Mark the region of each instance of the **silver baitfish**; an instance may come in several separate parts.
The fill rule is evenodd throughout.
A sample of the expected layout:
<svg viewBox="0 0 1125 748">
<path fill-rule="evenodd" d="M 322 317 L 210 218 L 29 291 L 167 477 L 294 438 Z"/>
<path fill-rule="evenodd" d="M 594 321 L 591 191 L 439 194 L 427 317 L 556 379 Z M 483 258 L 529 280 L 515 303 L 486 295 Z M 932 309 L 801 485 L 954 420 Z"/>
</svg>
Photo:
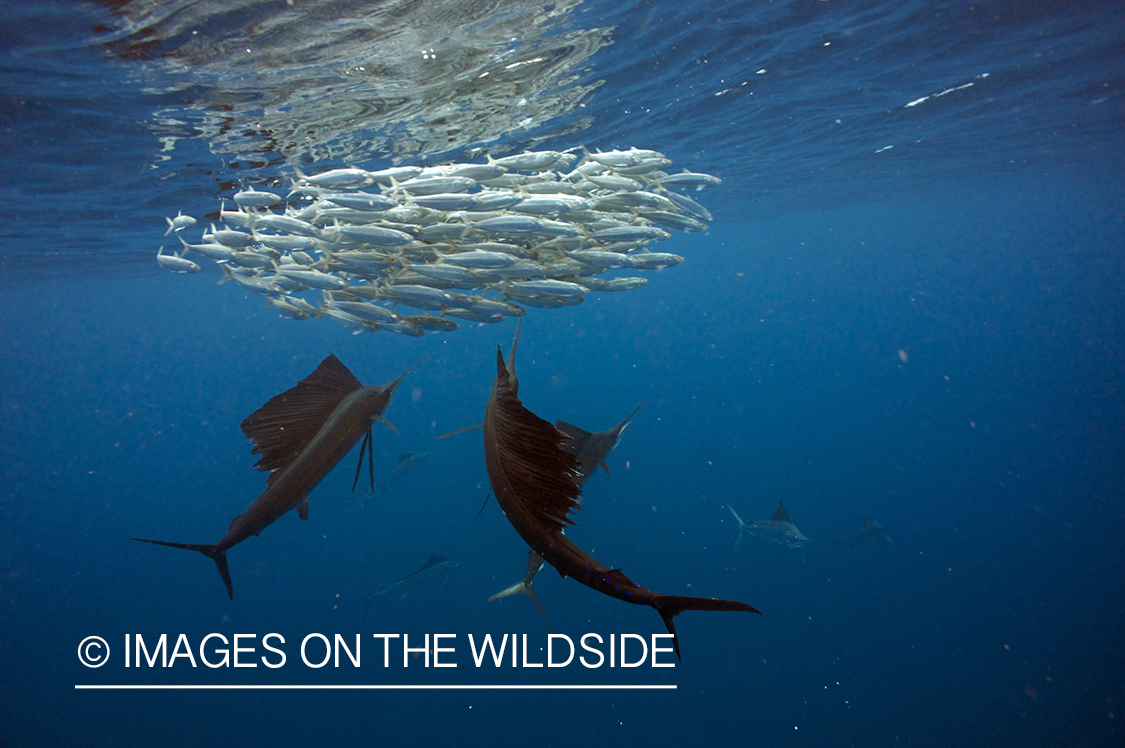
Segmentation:
<svg viewBox="0 0 1125 748">
<path fill-rule="evenodd" d="M 267 208 L 276 205 L 282 201 L 282 198 L 276 194 L 265 191 L 259 191 L 251 189 L 245 189 L 236 193 L 233 197 L 234 202 L 241 208 L 249 207 L 254 208 Z"/>
<path fill-rule="evenodd" d="M 166 256 L 163 252 L 163 245 L 158 249 L 157 259 L 158 263 L 163 267 L 174 272 L 181 273 L 195 273 L 200 271 L 201 267 L 194 262 L 185 258 L 181 255 L 171 254 Z"/>
<path fill-rule="evenodd" d="M 549 150 L 513 154 L 476 163 L 399 166 L 373 171 L 356 167 L 336 168 L 305 175 L 298 170 L 288 197 L 252 187 L 239 190 L 233 198 L 238 210 L 219 209 L 219 224 L 194 245 L 182 238 L 183 251 L 178 255 L 158 253 L 158 262 L 167 269 L 191 274 L 200 267 L 183 256 L 190 251 L 217 261 L 226 279 L 265 297 L 280 315 L 294 319 L 329 317 L 356 332 L 388 331 L 410 336 L 457 329 L 451 318 L 487 324 L 527 313 L 525 307 L 548 309 L 580 304 L 590 294 L 638 289 L 647 279 L 635 276 L 613 277 L 617 272 L 664 269 L 684 261 L 680 255 L 653 251 L 653 244 L 670 238 L 673 231 L 705 231 L 712 215 L 699 203 L 674 190 L 692 190 L 720 183 L 719 178 L 697 172 L 666 173 L 670 160 L 660 152 L 635 148 L 590 152 L 583 148 L 580 153 Z M 180 212 L 165 228 L 181 237 L 194 223 Z M 431 311 L 427 314 L 400 315 L 398 305 Z"/>
<path fill-rule="evenodd" d="M 194 217 L 182 215 L 182 212 L 178 212 L 176 218 L 166 218 L 169 227 L 165 233 L 167 235 L 173 232 L 177 232 L 195 225 L 197 222 Z"/>
</svg>

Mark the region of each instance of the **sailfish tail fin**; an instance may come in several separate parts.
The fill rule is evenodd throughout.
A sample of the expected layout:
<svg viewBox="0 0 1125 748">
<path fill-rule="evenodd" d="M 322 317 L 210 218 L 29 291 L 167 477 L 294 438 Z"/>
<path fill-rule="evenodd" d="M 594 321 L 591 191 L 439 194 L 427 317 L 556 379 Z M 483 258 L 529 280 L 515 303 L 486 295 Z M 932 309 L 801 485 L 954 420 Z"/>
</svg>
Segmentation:
<svg viewBox="0 0 1125 748">
<path fill-rule="evenodd" d="M 137 538 L 131 538 L 134 540 L 163 546 L 198 551 L 214 561 L 227 589 L 229 598 L 233 600 L 233 588 L 228 566 L 225 549 L 220 550 L 217 544 L 197 544 L 179 543 Z"/>
<path fill-rule="evenodd" d="M 736 549 L 742 538 L 747 527 L 747 526 L 741 519 L 734 509 L 728 505 L 728 508 L 738 523 L 739 527 L 739 532 L 732 550 Z"/>
<path fill-rule="evenodd" d="M 553 628 L 550 623 L 538 599 L 535 591 L 532 585 L 532 580 L 525 579 L 489 597 L 489 602 L 516 594 L 524 594 L 530 597 L 535 604 L 542 617 L 549 629 L 553 632 Z"/>
<path fill-rule="evenodd" d="M 677 658 L 681 659 L 680 650 L 673 620 L 675 616 L 686 610 L 721 611 L 741 611 L 757 613 L 762 612 L 748 604 L 736 601 L 714 598 L 679 596 L 655 594 L 648 602 L 661 616 L 668 631 L 672 636 L 674 648 Z"/>
</svg>

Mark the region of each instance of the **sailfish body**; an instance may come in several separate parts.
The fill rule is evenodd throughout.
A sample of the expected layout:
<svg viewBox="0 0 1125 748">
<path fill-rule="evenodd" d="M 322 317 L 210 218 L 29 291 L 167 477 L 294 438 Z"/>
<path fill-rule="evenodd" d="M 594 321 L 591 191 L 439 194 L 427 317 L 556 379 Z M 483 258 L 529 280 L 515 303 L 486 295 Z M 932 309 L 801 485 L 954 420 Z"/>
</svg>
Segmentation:
<svg viewBox="0 0 1125 748">
<path fill-rule="evenodd" d="M 524 407 L 518 396 L 518 382 L 514 370 L 515 345 L 511 362 L 506 365 L 502 352 L 497 350 L 497 375 L 486 409 L 484 428 L 484 444 L 487 472 L 498 503 L 516 531 L 535 553 L 565 577 L 570 577 L 604 594 L 630 603 L 650 606 L 657 610 L 671 635 L 677 656 L 680 651 L 672 618 L 685 610 L 731 610 L 760 612 L 748 604 L 723 599 L 665 595 L 636 584 L 617 569 L 608 569 L 563 534 L 565 524 L 574 524 L 567 515 L 579 505 L 579 489 L 575 479 L 579 466 L 575 456 L 562 448 L 568 436 Z"/>
<path fill-rule="evenodd" d="M 388 405 L 395 390 L 405 374 L 385 386 L 364 386 L 334 355 L 330 355 L 307 377 L 294 387 L 273 398 L 243 422 L 242 431 L 256 444 L 252 453 L 262 455 L 256 466 L 259 471 L 270 471 L 266 490 L 241 514 L 234 519 L 225 535 L 213 544 L 189 544 L 134 538 L 142 542 L 198 551 L 215 561 L 229 595 L 233 599 L 233 589 L 226 558 L 226 551 L 251 536 L 256 535 L 289 511 L 296 509 L 303 520 L 307 518 L 309 493 L 365 435 L 369 437 L 371 427 Z"/>
<path fill-rule="evenodd" d="M 744 523 L 732 507 L 728 507 L 739 525 L 739 533 L 733 547 L 737 547 L 745 532 L 760 538 L 765 542 L 778 544 L 791 548 L 798 548 L 812 541 L 806 536 L 794 525 L 783 504 L 779 502 L 778 508 L 770 520 L 755 520 L 748 523 Z"/>
<path fill-rule="evenodd" d="M 400 593 L 421 583 L 446 573 L 464 565 L 465 561 L 454 561 L 435 553 L 431 553 L 424 565 L 414 572 L 384 587 L 368 597 L 369 601 L 374 598 Z"/>
</svg>

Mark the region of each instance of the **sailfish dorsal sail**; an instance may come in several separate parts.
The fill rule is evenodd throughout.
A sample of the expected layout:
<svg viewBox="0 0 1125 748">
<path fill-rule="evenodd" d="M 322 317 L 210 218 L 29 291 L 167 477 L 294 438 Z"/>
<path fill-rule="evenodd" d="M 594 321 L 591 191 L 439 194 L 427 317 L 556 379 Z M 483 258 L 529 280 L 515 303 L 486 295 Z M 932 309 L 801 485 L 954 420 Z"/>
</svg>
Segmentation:
<svg viewBox="0 0 1125 748">
<path fill-rule="evenodd" d="M 243 421 L 241 427 L 244 433 L 254 444 L 252 453 L 261 456 L 255 467 L 258 471 L 271 471 L 266 484 L 271 484 L 306 448 L 344 398 L 363 386 L 349 369 L 333 355 L 329 355 L 311 374 L 290 389 L 274 397 Z"/>
<path fill-rule="evenodd" d="M 579 506 L 580 492 L 574 478 L 578 464 L 573 456 L 559 448 L 567 437 L 549 422 L 537 416 L 523 406 L 512 385 L 514 377 L 514 362 L 506 366 L 502 354 L 498 351 L 498 384 L 494 389 L 494 436 L 492 456 L 500 473 L 510 486 L 511 500 L 518 501 L 548 532 L 561 532 L 566 524 L 574 524 L 568 515 Z"/>
<path fill-rule="evenodd" d="M 780 522 L 786 522 L 792 524 L 792 521 L 781 501 L 779 502 L 779 506 L 775 514 L 771 517 L 771 521 Z"/>
</svg>

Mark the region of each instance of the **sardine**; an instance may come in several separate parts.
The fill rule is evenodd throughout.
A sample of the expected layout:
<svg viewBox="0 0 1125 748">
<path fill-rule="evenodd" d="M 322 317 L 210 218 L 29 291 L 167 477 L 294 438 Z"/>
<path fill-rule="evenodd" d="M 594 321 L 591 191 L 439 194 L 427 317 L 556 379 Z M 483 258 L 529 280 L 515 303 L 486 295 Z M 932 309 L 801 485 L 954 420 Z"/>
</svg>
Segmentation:
<svg viewBox="0 0 1125 748">
<path fill-rule="evenodd" d="M 259 191 L 252 189 L 245 189 L 236 193 L 233 197 L 234 201 L 242 208 L 247 207 L 267 208 L 276 205 L 282 201 L 282 198 L 273 193 L 264 191 Z"/>
<path fill-rule="evenodd" d="M 464 193 L 476 186 L 476 182 L 466 177 L 428 177 L 409 180 L 397 183 L 397 187 L 412 195 L 418 196 L 445 193 Z"/>
<path fill-rule="evenodd" d="M 379 195 L 363 192 L 334 192 L 321 194 L 319 199 L 342 207 L 362 211 L 380 211 L 390 209 L 396 205 L 394 200 L 384 195 Z"/>
<path fill-rule="evenodd" d="M 443 316 L 452 316 L 469 321 L 492 324 L 502 322 L 504 317 L 498 314 L 490 314 L 468 310 L 461 308 L 450 308 L 443 312 Z"/>
<path fill-rule="evenodd" d="M 499 285 L 497 290 L 502 290 L 506 295 L 522 298 L 559 297 L 570 297 L 583 296 L 590 291 L 587 287 L 568 281 L 543 279 L 545 280 L 533 280 L 509 282 Z"/>
<path fill-rule="evenodd" d="M 339 226 L 339 231 L 345 235 L 360 242 L 382 246 L 398 246 L 406 244 L 413 240 L 412 235 L 399 230 L 377 226 L 346 226 Z"/>
<path fill-rule="evenodd" d="M 421 167 L 411 166 L 403 166 L 401 167 L 393 167 L 385 169 L 379 171 L 367 172 L 367 176 L 376 182 L 386 185 L 390 185 L 396 182 L 402 182 L 416 177 L 424 171 Z"/>
<path fill-rule="evenodd" d="M 268 279 L 260 278 L 253 276 L 249 276 L 233 272 L 224 265 L 223 270 L 227 279 L 233 280 L 246 290 L 260 295 L 271 296 L 277 296 L 283 294 L 284 290 Z"/>
<path fill-rule="evenodd" d="M 682 256 L 668 253 L 658 253 L 647 252 L 635 254 L 630 256 L 636 264 L 636 267 L 640 269 L 657 269 L 669 267 L 682 263 L 684 259 Z"/>
<path fill-rule="evenodd" d="M 630 290 L 638 288 L 648 282 L 647 278 L 639 277 L 622 277 L 606 279 L 583 277 L 580 282 L 595 291 L 615 291 Z"/>
<path fill-rule="evenodd" d="M 190 227 L 196 224 L 196 219 L 190 216 L 184 216 L 182 212 L 178 212 L 176 218 L 165 218 L 169 225 L 169 227 L 165 233 L 166 237 L 171 232 L 177 232 Z"/>
<path fill-rule="evenodd" d="M 354 316 L 379 325 L 398 323 L 402 317 L 390 309 L 370 302 L 337 300 L 331 293 L 325 293 L 324 298 L 324 308 L 334 308 L 342 310 Z"/>
<path fill-rule="evenodd" d="M 515 263 L 517 258 L 505 253 L 475 249 L 446 255 L 440 255 L 442 262 L 468 268 L 480 269 L 501 268 L 507 267 Z"/>
<path fill-rule="evenodd" d="M 212 228 L 211 234 L 215 242 L 230 247 L 247 247 L 257 242 L 255 238 L 252 234 L 236 230 L 224 229 L 216 230 Z"/>
<path fill-rule="evenodd" d="M 416 308 L 434 310 L 447 308 L 453 301 L 447 293 L 439 289 L 426 286 L 406 284 L 386 285 L 380 289 L 380 296 L 385 299 Z"/>
<path fill-rule="evenodd" d="M 614 269 L 619 268 L 636 268 L 637 265 L 630 256 L 610 251 L 588 249 L 571 251 L 569 256 L 592 266 Z"/>
<path fill-rule="evenodd" d="M 284 295 L 271 298 L 267 303 L 273 306 L 281 316 L 291 319 L 298 320 L 305 320 L 315 315 L 316 310 L 298 297 Z M 312 308 L 312 312 L 306 311 L 304 307 L 306 305 Z"/>
<path fill-rule="evenodd" d="M 192 245 L 181 238 L 179 239 L 184 247 L 181 256 L 189 250 L 199 253 L 218 261 L 229 261 L 233 260 L 235 250 L 222 244 L 212 243 L 208 243 Z"/>
<path fill-rule="evenodd" d="M 708 230 L 708 226 L 695 218 L 678 213 L 666 211 L 653 211 L 644 213 L 645 219 L 652 222 L 666 227 L 684 231 L 689 231 L 700 232 Z"/>
<path fill-rule="evenodd" d="M 201 270 L 200 266 L 194 262 L 186 259 L 180 255 L 171 254 L 166 256 L 163 252 L 163 245 L 158 249 L 157 259 L 158 263 L 163 267 L 174 272 L 181 273 L 195 273 Z"/>
<path fill-rule="evenodd" d="M 317 237 L 321 231 L 306 221 L 289 216 L 271 213 L 265 213 L 257 216 L 257 223 L 268 227 L 276 231 L 289 233 L 307 237 Z"/>
<path fill-rule="evenodd" d="M 299 265 L 282 265 L 275 268 L 278 274 L 299 282 L 309 287 L 324 290 L 338 290 L 346 288 L 348 284 L 346 280 L 335 275 Z"/>
<path fill-rule="evenodd" d="M 721 183 L 723 179 L 708 174 L 688 172 L 687 171 L 676 174 L 664 175 L 657 177 L 657 181 L 665 187 L 672 187 L 690 189 L 702 189 L 708 186 L 713 186 Z"/>
<path fill-rule="evenodd" d="M 582 197 L 566 195 L 540 195 L 526 198 L 511 208 L 518 212 L 539 215 L 558 215 L 577 210 L 590 210 L 595 205 L 589 200 Z"/>
<path fill-rule="evenodd" d="M 481 207 L 482 201 L 478 194 L 458 193 L 436 193 L 434 194 L 420 194 L 410 198 L 413 204 L 436 210 L 444 211 L 475 210 Z"/>
<path fill-rule="evenodd" d="M 505 301 L 474 295 L 468 295 L 456 293 L 448 294 L 457 308 L 470 311 L 489 315 L 512 316 L 523 316 L 527 312 L 519 306 Z"/>
<path fill-rule="evenodd" d="M 662 240 L 672 237 L 669 232 L 657 227 L 642 225 L 617 227 L 595 231 L 592 235 L 594 239 L 605 242 L 642 241 L 655 241 Z"/>
<path fill-rule="evenodd" d="M 355 333 L 372 332 L 376 332 L 380 330 L 380 326 L 336 307 L 332 306 L 323 309 L 323 314 L 333 319 L 344 326 L 350 329 Z"/>
<path fill-rule="evenodd" d="M 565 167 L 576 158 L 573 154 L 566 154 L 555 151 L 542 151 L 538 152 L 527 152 L 508 156 L 497 159 L 490 159 L 490 163 L 498 165 L 510 170 L 540 172 Z"/>
<path fill-rule="evenodd" d="M 402 317 L 402 321 L 415 326 L 427 332 L 445 332 L 457 329 L 458 325 L 454 322 L 445 318 L 427 314 L 422 314 L 418 315 L 410 315 Z"/>
<path fill-rule="evenodd" d="M 376 181 L 375 175 L 362 169 L 350 168 L 335 169 L 311 176 L 302 176 L 302 182 L 317 187 L 335 189 L 349 189 L 366 187 Z"/>
</svg>

